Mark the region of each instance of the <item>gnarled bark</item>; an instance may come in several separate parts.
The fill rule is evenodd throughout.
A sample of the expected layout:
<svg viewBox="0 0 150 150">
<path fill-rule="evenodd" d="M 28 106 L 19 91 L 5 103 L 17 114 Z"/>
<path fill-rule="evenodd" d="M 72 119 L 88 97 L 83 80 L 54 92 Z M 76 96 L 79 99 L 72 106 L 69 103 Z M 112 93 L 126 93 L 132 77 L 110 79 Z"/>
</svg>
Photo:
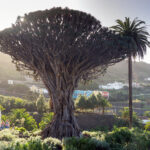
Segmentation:
<svg viewBox="0 0 150 150">
<path fill-rule="evenodd" d="M 80 134 L 80 130 L 78 126 L 78 124 L 74 115 L 74 103 L 72 99 L 72 95 L 78 80 L 75 77 L 73 78 L 72 74 L 67 73 L 67 70 L 66 72 L 62 71 L 65 67 L 61 64 L 60 65 L 56 64 L 58 65 L 52 68 L 54 68 L 54 73 L 53 77 L 52 74 L 50 79 L 49 74 L 46 73 L 41 75 L 44 82 L 50 94 L 53 105 L 54 117 L 51 123 L 43 130 L 42 135 L 43 138 L 49 137 L 49 136 L 61 139 L 64 137 L 79 136 Z"/>
<path fill-rule="evenodd" d="M 61 139 L 64 137 L 79 136 L 80 132 L 76 119 L 74 115 L 74 108 L 72 99 L 68 99 L 67 97 L 69 96 L 64 97 L 64 95 L 63 95 L 61 100 L 58 101 L 58 104 L 54 103 L 55 106 L 54 117 L 51 123 L 43 130 L 42 134 L 43 138 L 49 137 L 49 136 Z"/>
</svg>

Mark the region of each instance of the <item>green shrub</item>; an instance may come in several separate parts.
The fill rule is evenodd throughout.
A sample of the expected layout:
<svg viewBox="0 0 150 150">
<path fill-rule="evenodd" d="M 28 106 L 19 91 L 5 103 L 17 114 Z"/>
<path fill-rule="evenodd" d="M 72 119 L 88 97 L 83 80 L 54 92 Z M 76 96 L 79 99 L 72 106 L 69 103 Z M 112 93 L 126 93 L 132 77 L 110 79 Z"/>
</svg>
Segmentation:
<svg viewBox="0 0 150 150">
<path fill-rule="evenodd" d="M 63 140 L 63 150 L 110 150 L 109 144 L 105 142 L 101 141 L 91 138 L 81 138 L 74 137 L 70 138 L 67 138 Z"/>
<path fill-rule="evenodd" d="M 121 119 L 125 120 L 124 124 L 125 123 L 126 124 L 127 123 L 129 127 L 129 108 L 128 107 L 124 107 L 123 111 L 122 109 L 121 112 Z M 133 112 L 133 117 L 132 115 L 133 119 L 133 127 L 138 127 L 142 128 L 143 127 L 142 123 L 138 117 L 136 113 L 137 112 Z"/>
<path fill-rule="evenodd" d="M 145 130 L 150 130 L 150 121 L 148 122 L 147 122 L 145 126 L 144 125 Z"/>
<path fill-rule="evenodd" d="M 104 137 L 105 133 L 101 131 L 83 131 L 82 133 L 83 137 L 88 137 L 95 138 L 99 140 L 104 140 Z"/>
<path fill-rule="evenodd" d="M 4 112 L 8 112 L 6 113 L 10 112 L 11 109 L 24 108 L 26 108 L 26 110 L 31 112 L 36 111 L 36 106 L 35 101 L 32 101 L 32 102 L 25 99 L 23 99 L 16 97 L 4 96 L 0 95 L 0 102 L 1 106 L 5 108 Z"/>
<path fill-rule="evenodd" d="M 51 138 L 45 139 L 44 142 L 39 138 L 32 138 L 27 141 L 28 142 L 22 143 L 16 143 L 15 145 L 15 143 L 8 147 L 9 148 L 3 149 L 6 150 L 60 150 L 62 149 L 61 142 L 59 140 Z"/>
<path fill-rule="evenodd" d="M 48 146 L 49 149 L 54 150 L 61 150 L 62 148 L 62 146 L 61 141 L 55 138 L 50 138 L 52 137 L 45 139 L 43 142 L 43 144 Z"/>
<path fill-rule="evenodd" d="M 110 144 L 111 148 L 122 148 L 130 142 L 132 142 L 132 136 L 133 136 L 130 130 L 126 127 L 121 127 L 123 128 L 116 128 L 111 132 L 107 134 L 105 138 L 106 142 L 108 142 Z"/>
<path fill-rule="evenodd" d="M 0 111 L 4 111 L 5 109 L 1 104 L 0 107 Z"/>
<path fill-rule="evenodd" d="M 145 111 L 144 114 L 144 116 L 149 117 L 150 117 L 150 111 Z"/>
<path fill-rule="evenodd" d="M 37 125 L 35 119 L 31 116 L 30 116 L 28 112 L 25 111 L 25 109 L 13 109 L 11 112 L 10 118 L 11 124 L 13 124 L 15 126 L 19 127 L 23 127 L 28 130 L 30 131 L 36 129 L 37 129 Z"/>
<path fill-rule="evenodd" d="M 19 133 L 23 133 L 27 130 L 23 127 L 15 127 L 16 128 L 14 129 L 19 131 Z"/>
<path fill-rule="evenodd" d="M 5 130 L 0 131 L 0 142 L 3 141 L 13 141 L 17 138 L 19 133 L 17 131 L 8 129 L 3 129 Z"/>
<path fill-rule="evenodd" d="M 49 112 L 51 113 L 47 113 L 43 114 L 43 116 L 41 122 L 39 124 L 40 129 L 42 129 L 42 130 L 52 121 L 54 114 L 53 112 Z"/>
<path fill-rule="evenodd" d="M 145 131 L 141 129 L 137 128 L 132 128 L 131 131 L 133 135 L 132 138 L 133 136 L 132 140 L 132 144 L 128 144 L 131 145 L 135 144 L 134 145 L 134 149 L 132 150 L 136 149 L 134 150 L 149 150 L 150 148 L 150 131 L 146 131 L 145 129 Z"/>
</svg>

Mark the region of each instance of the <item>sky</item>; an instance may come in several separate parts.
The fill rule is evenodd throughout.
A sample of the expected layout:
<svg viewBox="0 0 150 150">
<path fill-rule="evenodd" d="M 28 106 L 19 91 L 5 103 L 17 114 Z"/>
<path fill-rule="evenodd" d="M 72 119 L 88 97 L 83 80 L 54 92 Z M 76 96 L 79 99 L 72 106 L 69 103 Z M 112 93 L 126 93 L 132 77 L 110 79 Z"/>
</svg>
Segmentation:
<svg viewBox="0 0 150 150">
<path fill-rule="evenodd" d="M 82 11 L 86 12 L 92 15 L 101 21 L 101 24 L 104 26 L 111 27 L 109 26 L 115 25 L 115 20 L 118 19 L 124 19 L 124 17 L 129 17 L 133 20 L 136 16 L 137 17 L 141 20 L 145 21 L 147 26 L 147 30 L 148 30 L 150 34 L 150 0 L 1 0 L 0 7 L 0 30 L 2 30 L 6 28 L 11 26 L 16 20 L 17 16 L 22 16 L 26 13 L 32 12 L 32 11 L 49 9 L 53 7 L 57 7 L 60 6 L 64 8 L 64 7 L 68 7 L 68 8 Z M 150 63 L 150 48 L 146 49 L 148 50 L 143 61 Z"/>
</svg>

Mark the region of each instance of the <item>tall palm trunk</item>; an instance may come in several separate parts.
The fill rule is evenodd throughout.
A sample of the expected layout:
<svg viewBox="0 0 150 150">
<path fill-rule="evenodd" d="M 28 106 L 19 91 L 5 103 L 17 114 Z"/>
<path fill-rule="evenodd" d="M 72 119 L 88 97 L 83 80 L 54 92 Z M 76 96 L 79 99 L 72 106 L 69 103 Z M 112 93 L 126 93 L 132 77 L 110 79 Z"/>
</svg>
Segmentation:
<svg viewBox="0 0 150 150">
<path fill-rule="evenodd" d="M 132 106 L 132 59 L 131 54 L 128 58 L 128 74 L 129 88 L 129 128 L 132 128 L 132 111 L 133 113 Z"/>
<path fill-rule="evenodd" d="M 104 115 L 105 109 L 105 107 L 102 107 L 102 115 Z"/>
</svg>

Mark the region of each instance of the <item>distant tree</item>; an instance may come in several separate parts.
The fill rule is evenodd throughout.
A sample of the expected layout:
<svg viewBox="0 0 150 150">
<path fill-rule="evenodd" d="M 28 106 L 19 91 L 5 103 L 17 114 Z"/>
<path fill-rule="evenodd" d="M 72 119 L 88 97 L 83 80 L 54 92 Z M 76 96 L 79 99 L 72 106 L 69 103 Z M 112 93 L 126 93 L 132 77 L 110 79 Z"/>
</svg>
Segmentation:
<svg viewBox="0 0 150 150">
<path fill-rule="evenodd" d="M 74 108 L 72 98 L 73 91 L 77 87 L 78 83 L 81 79 L 85 80 L 89 80 L 97 75 L 97 73 L 101 74 L 105 72 L 108 66 L 120 61 L 126 58 L 127 51 L 125 51 L 124 44 L 124 40 L 118 35 L 108 29 L 109 28 L 102 27 L 100 21 L 99 21 L 90 15 L 83 12 L 68 9 L 56 8 L 51 8 L 53 9 L 42 11 L 38 11 L 27 14 L 23 17 L 18 17 L 17 21 L 12 27 L 0 32 L 0 51 L 10 55 L 16 65 L 18 70 L 32 70 L 36 78 L 40 78 L 42 80 L 46 87 L 52 100 L 54 113 L 53 121 L 43 130 L 42 134 L 44 138 L 50 136 L 60 138 L 72 136 L 80 136 L 80 131 L 77 122 L 74 116 Z"/>
<path fill-rule="evenodd" d="M 149 33 L 146 31 L 146 27 L 141 25 L 145 24 L 145 22 L 137 19 L 135 19 L 132 21 L 127 17 L 126 16 L 124 21 L 117 19 L 119 20 L 116 20 L 117 25 L 112 27 L 115 31 L 115 32 L 119 34 L 123 37 L 127 39 L 127 47 L 129 51 L 128 54 L 128 70 L 129 88 L 129 109 L 130 115 L 129 126 L 131 129 L 132 125 L 132 111 L 133 113 L 132 106 L 132 57 L 136 58 L 135 57 L 137 56 L 141 58 L 143 58 L 145 53 L 146 53 L 146 46 L 150 46 L 150 42 L 148 40 Z"/>
<path fill-rule="evenodd" d="M 45 112 L 46 110 L 46 101 L 45 97 L 41 94 L 41 96 L 40 94 L 36 102 L 37 111 L 41 114 Z"/>
<path fill-rule="evenodd" d="M 97 107 L 98 106 L 98 102 L 96 97 L 95 94 L 93 94 L 89 96 L 87 100 L 88 102 L 88 107 L 89 109 L 93 109 Z"/>
<path fill-rule="evenodd" d="M 88 106 L 87 102 L 88 104 L 87 97 L 85 96 L 79 95 L 77 99 L 75 101 L 75 107 L 82 110 L 85 109 L 87 109 L 87 104 Z"/>
<path fill-rule="evenodd" d="M 104 116 L 105 111 L 105 108 L 110 107 L 111 107 L 111 106 L 110 102 L 99 93 L 99 94 L 96 95 L 96 97 L 98 104 L 97 106 L 102 108 L 102 113 Z"/>
</svg>

